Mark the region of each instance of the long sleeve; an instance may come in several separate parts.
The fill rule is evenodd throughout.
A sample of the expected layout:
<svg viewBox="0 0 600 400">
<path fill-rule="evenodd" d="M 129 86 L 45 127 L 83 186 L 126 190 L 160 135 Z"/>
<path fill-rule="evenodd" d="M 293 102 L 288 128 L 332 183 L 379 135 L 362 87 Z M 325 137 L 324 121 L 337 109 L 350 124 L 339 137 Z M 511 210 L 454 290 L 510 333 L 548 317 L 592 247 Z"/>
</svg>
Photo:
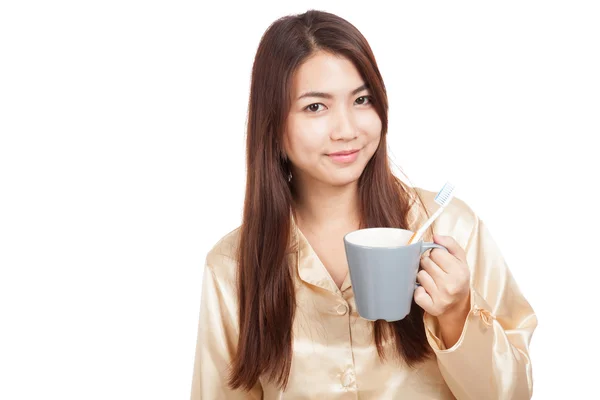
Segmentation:
<svg viewBox="0 0 600 400">
<path fill-rule="evenodd" d="M 502 399 L 511 400 L 530 399 L 533 391 L 532 370 L 529 354 L 529 346 L 532 335 L 537 325 L 537 318 L 532 308 L 520 291 L 499 250 L 483 222 L 476 217 L 475 226 L 465 248 L 468 264 L 471 270 L 471 309 L 466 321 L 459 341 L 449 349 L 445 348 L 439 332 L 439 326 L 436 318 L 426 314 L 425 321 L 427 338 L 436 355 L 439 368 L 447 384 L 453 393 L 459 400 L 474 399 Z"/>
<path fill-rule="evenodd" d="M 229 372 L 229 365 L 237 347 L 236 308 L 237 304 L 234 280 L 229 278 L 222 277 L 218 278 L 214 268 L 210 266 L 207 258 L 207 263 L 204 269 L 198 331 L 191 394 L 191 400 L 246 399 L 262 399 L 262 390 L 259 382 L 249 393 L 238 390 L 234 391 L 227 387 Z M 224 261 L 226 257 L 213 257 Z"/>
</svg>

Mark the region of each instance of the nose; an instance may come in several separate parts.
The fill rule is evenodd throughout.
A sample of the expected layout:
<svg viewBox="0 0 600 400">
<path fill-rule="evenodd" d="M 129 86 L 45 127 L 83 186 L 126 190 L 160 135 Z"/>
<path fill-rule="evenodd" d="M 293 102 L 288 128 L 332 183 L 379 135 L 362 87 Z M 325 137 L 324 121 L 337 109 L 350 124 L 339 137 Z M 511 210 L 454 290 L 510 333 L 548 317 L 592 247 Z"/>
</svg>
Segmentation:
<svg viewBox="0 0 600 400">
<path fill-rule="evenodd" d="M 349 141 L 356 138 L 358 135 L 358 129 L 351 111 L 340 108 L 334 116 L 335 120 L 331 134 L 331 140 L 344 140 Z"/>
</svg>

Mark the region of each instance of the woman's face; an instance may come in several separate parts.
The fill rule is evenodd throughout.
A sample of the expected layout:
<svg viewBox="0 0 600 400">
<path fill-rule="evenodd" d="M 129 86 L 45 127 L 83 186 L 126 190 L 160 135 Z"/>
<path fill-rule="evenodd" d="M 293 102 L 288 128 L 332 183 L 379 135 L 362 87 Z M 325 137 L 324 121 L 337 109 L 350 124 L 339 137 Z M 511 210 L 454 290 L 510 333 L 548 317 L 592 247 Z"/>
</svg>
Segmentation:
<svg viewBox="0 0 600 400">
<path fill-rule="evenodd" d="M 287 119 L 284 136 L 284 149 L 292 165 L 293 179 L 305 184 L 315 181 L 334 186 L 341 186 L 357 181 L 379 145 L 382 127 L 380 118 L 371 102 L 370 91 L 364 87 L 365 83 L 358 71 L 348 59 L 321 51 L 312 56 L 299 67 L 293 76 L 291 108 Z"/>
</svg>

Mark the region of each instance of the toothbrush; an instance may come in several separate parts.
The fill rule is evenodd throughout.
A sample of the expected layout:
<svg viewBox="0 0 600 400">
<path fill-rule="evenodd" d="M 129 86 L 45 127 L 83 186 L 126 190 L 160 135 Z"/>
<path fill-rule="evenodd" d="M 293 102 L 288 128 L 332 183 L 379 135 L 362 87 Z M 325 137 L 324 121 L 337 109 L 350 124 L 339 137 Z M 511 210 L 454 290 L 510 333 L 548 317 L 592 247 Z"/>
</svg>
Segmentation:
<svg viewBox="0 0 600 400">
<path fill-rule="evenodd" d="M 437 194 L 434 200 L 440 207 L 412 236 L 406 245 L 409 245 L 419 240 L 424 233 L 435 220 L 443 211 L 450 202 L 454 196 L 454 191 L 455 187 L 448 181 Z"/>
</svg>

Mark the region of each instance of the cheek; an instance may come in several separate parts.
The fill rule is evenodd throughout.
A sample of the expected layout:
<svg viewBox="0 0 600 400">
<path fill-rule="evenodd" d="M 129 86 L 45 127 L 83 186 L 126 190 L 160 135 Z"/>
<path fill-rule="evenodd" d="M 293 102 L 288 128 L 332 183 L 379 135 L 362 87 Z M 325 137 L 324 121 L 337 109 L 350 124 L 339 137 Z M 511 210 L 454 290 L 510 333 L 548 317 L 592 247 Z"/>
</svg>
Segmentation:
<svg viewBox="0 0 600 400">
<path fill-rule="evenodd" d="M 357 119 L 357 123 L 361 132 L 363 132 L 368 136 L 370 140 L 378 140 L 381 134 L 381 130 L 382 126 L 381 121 L 378 115 L 375 111 L 366 113 L 360 114 Z"/>
<path fill-rule="evenodd" d="M 298 157 L 305 157 L 315 152 L 319 152 L 323 149 L 328 137 L 328 128 L 326 118 L 320 119 L 297 119 L 289 121 L 287 133 L 288 151 Z"/>
</svg>

